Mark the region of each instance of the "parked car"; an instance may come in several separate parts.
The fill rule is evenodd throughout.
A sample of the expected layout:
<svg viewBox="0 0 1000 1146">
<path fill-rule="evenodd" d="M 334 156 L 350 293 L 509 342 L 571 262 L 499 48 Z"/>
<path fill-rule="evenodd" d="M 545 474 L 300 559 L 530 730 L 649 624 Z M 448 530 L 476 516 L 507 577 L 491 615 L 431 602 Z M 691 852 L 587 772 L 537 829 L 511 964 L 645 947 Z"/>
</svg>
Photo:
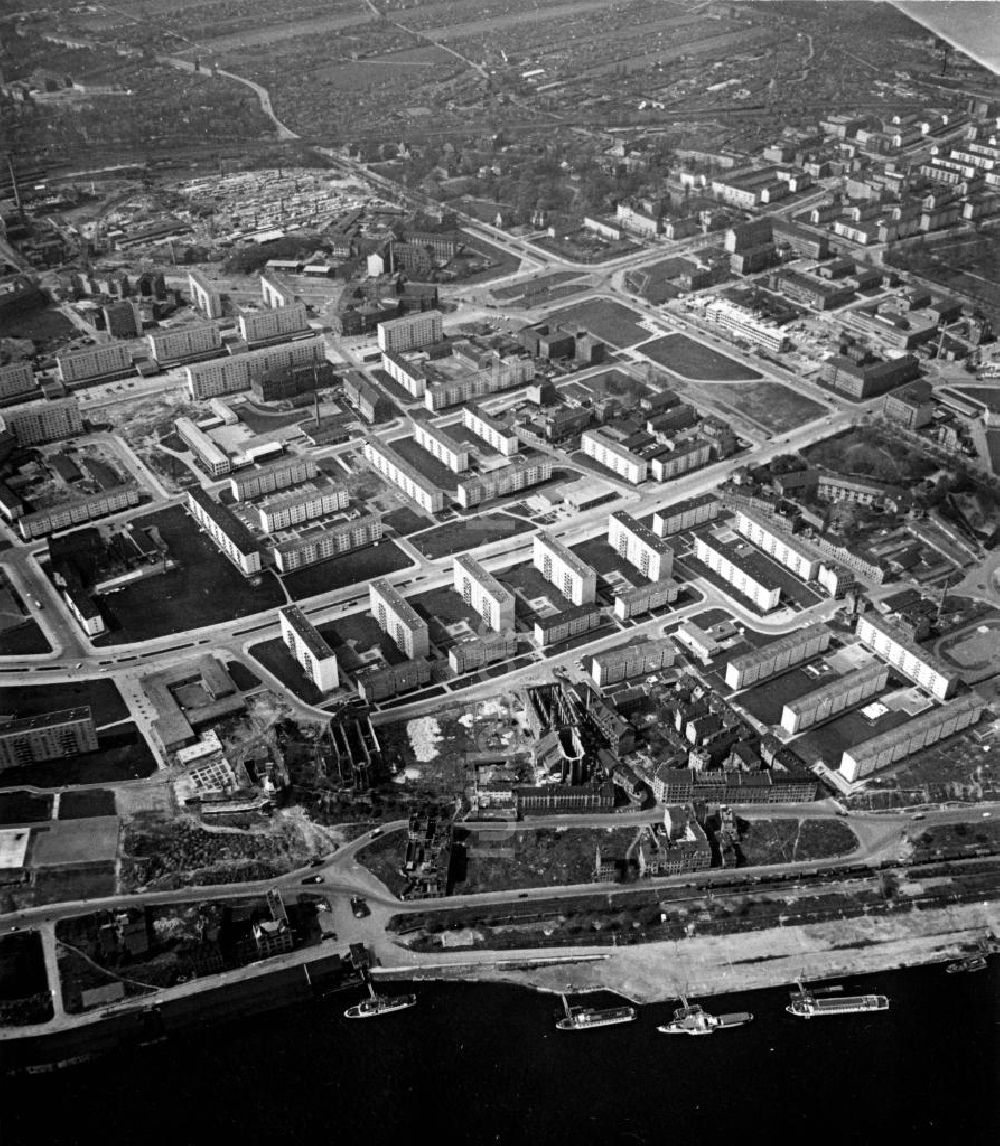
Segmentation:
<svg viewBox="0 0 1000 1146">
<path fill-rule="evenodd" d="M 355 918 L 363 918 L 370 915 L 370 910 L 365 900 L 361 897 L 357 896 L 352 896 L 350 902 L 352 912 Z"/>
<path fill-rule="evenodd" d="M 321 874 L 316 874 L 305 877 L 301 880 L 302 884 L 320 884 L 324 882 L 324 878 Z"/>
</svg>

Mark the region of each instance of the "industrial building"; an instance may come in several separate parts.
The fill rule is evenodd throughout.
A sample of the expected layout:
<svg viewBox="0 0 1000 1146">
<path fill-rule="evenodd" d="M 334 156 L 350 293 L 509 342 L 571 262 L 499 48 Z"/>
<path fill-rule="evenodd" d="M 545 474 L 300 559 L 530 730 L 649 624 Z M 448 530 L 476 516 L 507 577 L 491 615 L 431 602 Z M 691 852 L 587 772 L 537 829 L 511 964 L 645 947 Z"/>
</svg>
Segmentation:
<svg viewBox="0 0 1000 1146">
<path fill-rule="evenodd" d="M 77 497 L 21 517 L 18 522 L 18 527 L 23 539 L 28 540 L 63 530 L 128 509 L 139 504 L 140 488 L 136 483 L 127 483 L 98 493 Z"/>
<path fill-rule="evenodd" d="M 339 687 L 339 674 L 337 661 L 332 649 L 296 604 L 279 609 L 282 639 L 297 663 L 301 666 L 306 677 L 324 694 Z"/>
<path fill-rule="evenodd" d="M 215 322 L 205 322 L 198 324 L 153 332 L 147 335 L 150 355 L 160 366 L 178 363 L 202 356 L 215 356 L 223 353 L 220 329 Z"/>
<path fill-rule="evenodd" d="M 256 506 L 261 529 L 270 534 L 346 509 L 349 502 L 349 492 L 343 487 L 331 484 L 319 488 L 285 494 L 267 500 Z"/>
<path fill-rule="evenodd" d="M 849 782 L 855 782 L 916 752 L 977 723 L 984 709 L 984 701 L 974 692 L 947 704 L 933 708 L 915 717 L 904 724 L 863 742 L 844 752 L 838 771 Z"/>
<path fill-rule="evenodd" d="M 315 461 L 311 458 L 289 455 L 276 462 L 245 473 L 234 475 L 230 480 L 230 492 L 235 501 L 251 500 L 306 481 L 316 476 L 318 469 Z"/>
<path fill-rule="evenodd" d="M 510 457 L 518 453 L 520 446 L 520 441 L 516 431 L 508 422 L 494 417 L 477 405 L 463 408 L 463 425 L 477 435 L 504 457 Z"/>
<path fill-rule="evenodd" d="M 822 555 L 804 539 L 794 537 L 781 528 L 772 520 L 745 509 L 737 509 L 735 515 L 735 526 L 737 531 L 769 555 L 777 562 L 790 570 L 804 581 L 810 581 L 815 579 L 823 559 Z"/>
<path fill-rule="evenodd" d="M 188 416 L 175 419 L 175 429 L 179 437 L 189 446 L 202 468 L 213 478 L 224 476 L 231 471 L 232 466 L 230 457 L 203 431 Z"/>
<path fill-rule="evenodd" d="M 541 455 L 529 461 L 523 457 L 508 465 L 459 482 L 457 486 L 456 499 L 463 508 L 470 508 L 489 500 L 514 493 L 549 480 L 552 476 L 555 463 L 551 457 Z"/>
<path fill-rule="evenodd" d="M 533 540 L 533 566 L 568 599 L 576 606 L 591 604 L 596 597 L 596 572 L 568 548 L 546 531 L 538 531 Z"/>
<path fill-rule="evenodd" d="M 504 585 L 469 554 L 460 554 L 453 559 L 454 589 L 472 609 L 476 611 L 490 628 L 498 632 L 515 627 L 515 600 L 513 595 Z"/>
<path fill-rule="evenodd" d="M 656 640 L 604 650 L 593 655 L 591 671 L 594 682 L 601 688 L 632 678 L 672 667 L 676 659 L 676 647 L 670 638 L 665 637 Z"/>
<path fill-rule="evenodd" d="M 639 615 L 676 602 L 680 591 L 679 583 L 670 577 L 645 585 L 615 589 L 613 610 L 616 618 L 620 620 L 626 620 L 633 616 Z"/>
<path fill-rule="evenodd" d="M 247 528 L 227 507 L 216 501 L 205 490 L 197 489 L 188 492 L 188 509 L 198 525 L 206 531 L 218 549 L 247 577 L 255 577 L 261 572 L 261 556 L 259 547 Z"/>
<path fill-rule="evenodd" d="M 609 516 L 608 545 L 644 576 L 655 582 L 668 578 L 673 571 L 674 559 L 674 550 L 649 529 L 625 511 L 616 511 Z"/>
<path fill-rule="evenodd" d="M 415 442 L 453 473 L 460 473 L 468 470 L 470 453 L 468 445 L 455 439 L 445 430 L 434 425 L 423 419 L 415 419 L 411 422 Z"/>
<path fill-rule="evenodd" d="M 378 543 L 382 535 L 382 522 L 376 513 L 344 521 L 340 521 L 310 530 L 301 536 L 278 544 L 274 549 L 275 564 L 280 572 L 287 573 L 369 545 Z"/>
<path fill-rule="evenodd" d="M 825 625 L 816 623 L 788 634 L 759 648 L 751 650 L 732 659 L 727 665 L 725 680 L 728 688 L 739 690 L 755 685 L 827 650 L 830 644 L 831 634 Z"/>
<path fill-rule="evenodd" d="M 369 583 L 370 612 L 381 628 L 412 661 L 428 656 L 429 648 L 428 626 L 399 592 L 384 578 L 377 578 Z"/>
<path fill-rule="evenodd" d="M 889 667 L 877 660 L 843 676 L 839 676 L 818 688 L 784 705 L 781 718 L 781 726 L 788 733 L 795 734 L 831 718 L 880 692 L 886 687 L 889 676 Z"/>
<path fill-rule="evenodd" d="M 856 627 L 856 635 L 864 645 L 938 700 L 945 700 L 955 694 L 959 681 L 959 671 L 937 657 L 928 649 L 911 640 L 891 623 L 876 616 L 859 616 Z"/>
<path fill-rule="evenodd" d="M 214 319 L 222 316 L 222 306 L 220 293 L 199 270 L 190 270 L 188 277 L 188 287 L 192 305 L 203 313 L 207 318 Z"/>
<path fill-rule="evenodd" d="M 648 475 L 648 463 L 646 458 L 633 452 L 618 442 L 605 431 L 600 429 L 588 429 L 580 436 L 583 453 L 631 484 L 639 484 L 645 480 Z"/>
<path fill-rule="evenodd" d="M 694 538 L 695 556 L 753 603 L 760 612 L 765 613 L 777 607 L 780 600 L 780 586 L 773 584 L 773 575 L 769 564 L 748 544 L 721 540 L 708 534 L 696 534 Z"/>
<path fill-rule="evenodd" d="M 717 518 L 720 510 L 720 502 L 713 494 L 708 493 L 668 506 L 654 513 L 652 524 L 652 532 L 659 537 L 663 537 L 713 521 Z"/>
<path fill-rule="evenodd" d="M 98 740 L 90 707 L 81 707 L 22 718 L 16 718 L 8 715 L 0 716 L 0 769 L 19 766 L 94 751 L 98 749 Z"/>
<path fill-rule="evenodd" d="M 391 353 L 399 353 L 441 341 L 443 337 L 443 317 L 440 311 L 426 311 L 379 323 L 377 327 L 377 340 L 380 351 Z"/>
<path fill-rule="evenodd" d="M 0 429 L 10 432 L 20 446 L 31 446 L 75 436 L 83 432 L 83 419 L 78 401 L 72 398 L 9 408 L 0 415 Z"/>
<path fill-rule="evenodd" d="M 444 510 L 445 496 L 442 490 L 418 471 L 389 445 L 377 440 L 367 440 L 364 446 L 364 456 L 371 466 L 395 485 L 408 497 L 428 513 L 435 514 Z"/>
<path fill-rule="evenodd" d="M 113 380 L 135 374 L 131 348 L 127 343 L 111 343 L 90 347 L 76 351 L 57 354 L 56 358 L 59 380 L 70 387 L 100 380 Z"/>
<path fill-rule="evenodd" d="M 517 634 L 511 629 L 499 631 L 459 642 L 449 650 L 449 663 L 453 672 L 460 674 L 479 669 L 491 664 L 507 660 L 516 655 L 517 649 Z"/>
</svg>

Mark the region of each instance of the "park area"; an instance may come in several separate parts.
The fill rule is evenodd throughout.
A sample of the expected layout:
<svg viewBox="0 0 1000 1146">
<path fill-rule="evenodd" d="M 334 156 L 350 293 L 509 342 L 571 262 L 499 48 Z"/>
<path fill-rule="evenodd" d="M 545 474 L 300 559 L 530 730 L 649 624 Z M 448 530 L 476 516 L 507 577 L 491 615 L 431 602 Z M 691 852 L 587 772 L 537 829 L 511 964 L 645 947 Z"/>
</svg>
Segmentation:
<svg viewBox="0 0 1000 1146">
<path fill-rule="evenodd" d="M 779 383 L 762 381 L 736 384 L 721 383 L 713 385 L 706 396 L 716 400 L 771 433 L 783 433 L 821 417 L 826 413 L 826 408 L 821 404 Z"/>
<path fill-rule="evenodd" d="M 551 328 L 559 327 L 585 329 L 609 344 L 621 348 L 634 346 L 649 334 L 639 323 L 641 318 L 636 312 L 620 303 L 601 299 L 596 299 L 562 309 L 547 315 L 545 320 Z"/>
<path fill-rule="evenodd" d="M 411 561 L 393 541 L 383 540 L 376 546 L 370 546 L 311 565 L 286 575 L 281 578 L 286 589 L 295 601 L 301 601 L 317 595 L 357 584 L 366 590 L 367 582 L 412 565 Z"/>
<path fill-rule="evenodd" d="M 655 362 L 689 380 L 696 381 L 719 381 L 726 382 L 757 381 L 763 377 L 760 373 L 682 334 L 670 334 L 641 345 L 640 352 Z"/>
<path fill-rule="evenodd" d="M 476 548 L 530 531 L 534 528 L 529 522 L 512 517 L 505 513 L 491 513 L 450 522 L 414 536 L 410 539 L 415 548 L 427 558 L 433 560 Z"/>
</svg>

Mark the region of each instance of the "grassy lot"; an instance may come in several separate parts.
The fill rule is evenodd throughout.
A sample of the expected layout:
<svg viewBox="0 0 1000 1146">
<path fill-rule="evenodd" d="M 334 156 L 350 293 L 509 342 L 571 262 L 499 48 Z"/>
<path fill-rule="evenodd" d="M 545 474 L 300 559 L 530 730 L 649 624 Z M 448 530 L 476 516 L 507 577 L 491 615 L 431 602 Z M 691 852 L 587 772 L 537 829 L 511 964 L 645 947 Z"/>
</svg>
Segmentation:
<svg viewBox="0 0 1000 1146">
<path fill-rule="evenodd" d="M 356 584 L 364 588 L 369 580 L 409 566 L 412 562 L 393 541 L 381 541 L 377 547 L 371 546 L 324 561 L 289 574 L 281 579 L 294 600 L 299 601 L 316 595 Z"/>
<path fill-rule="evenodd" d="M 439 648 L 447 649 L 453 645 L 454 640 L 444 627 L 464 621 L 469 623 L 473 631 L 477 631 L 482 622 L 481 618 L 463 599 L 463 598 L 450 587 L 437 589 L 409 598 L 409 602 L 424 621 L 428 623 L 431 642 Z"/>
<path fill-rule="evenodd" d="M 113 782 L 143 778 L 153 774 L 156 769 L 156 762 L 145 740 L 132 723 L 128 722 L 117 727 L 114 732 L 99 735 L 99 747 L 96 751 L 4 770 L 3 777 L 5 783 L 12 786 L 29 785 L 45 788 Z"/>
<path fill-rule="evenodd" d="M 51 818 L 53 798 L 47 795 L 40 795 L 25 791 L 0 792 L 0 825 L 7 825 L 47 821 Z"/>
<path fill-rule="evenodd" d="M 97 728 L 128 718 L 129 712 L 114 682 L 108 679 L 92 678 L 74 682 L 58 683 L 52 682 L 42 685 L 0 689 L 0 715 L 27 717 L 74 707 L 89 706 Z"/>
<path fill-rule="evenodd" d="M 39 624 L 34 619 L 26 619 L 22 624 L 0 631 L 0 656 L 26 655 L 51 652 L 51 646 Z"/>
<path fill-rule="evenodd" d="M 996 849 L 1000 849 L 1000 823 L 992 819 L 983 819 L 934 826 L 921 832 L 914 841 L 919 849 L 929 851 L 937 849 L 971 849 L 981 845 Z"/>
<path fill-rule="evenodd" d="M 640 381 L 618 369 L 611 369 L 588 379 L 574 380 L 571 384 L 587 390 L 596 398 L 610 396 L 625 398 L 634 403 L 650 393 L 650 388 Z"/>
<path fill-rule="evenodd" d="M 255 659 L 297 697 L 308 704 L 319 704 L 324 694 L 305 676 L 302 668 L 292 656 L 281 637 L 250 646 L 249 652 Z"/>
<path fill-rule="evenodd" d="M 994 745 L 989 752 L 968 731 L 917 752 L 905 759 L 892 775 L 892 781 L 901 791 L 919 791 L 918 801 L 931 802 L 959 799 L 978 800 L 1000 800 L 1000 760 Z"/>
<path fill-rule="evenodd" d="M 873 428 L 856 427 L 818 442 L 800 452 L 811 463 L 845 475 L 868 476 L 884 481 L 910 486 L 937 470 L 936 464 L 913 450 L 901 450 L 891 438 L 884 438 Z"/>
<path fill-rule="evenodd" d="M 781 433 L 818 418 L 825 413 L 825 406 L 778 383 L 762 381 L 751 383 L 729 384 L 718 384 L 711 387 L 710 395 L 751 420 L 776 433 Z"/>
<path fill-rule="evenodd" d="M 462 284 L 476 284 L 511 275 L 519 269 L 521 262 L 520 257 L 509 253 L 504 249 L 491 245 L 477 236 L 466 233 L 468 245 L 465 249 L 466 257 L 470 251 L 475 252 L 474 256 L 481 256 L 489 259 L 492 265 L 479 270 L 466 273 L 471 260 L 461 255 L 451 262 L 448 269 L 455 270 Z"/>
<path fill-rule="evenodd" d="M 899 245 L 886 253 L 885 263 L 908 270 L 939 285 L 948 293 L 967 295 L 979 301 L 989 314 L 995 317 L 1000 311 L 1000 244 L 994 232 L 982 231 L 974 234 L 956 235 L 951 234 L 925 240 L 918 244 Z"/>
<path fill-rule="evenodd" d="M 252 690 L 260 685 L 260 680 L 248 667 L 238 660 L 231 660 L 226 663 L 226 670 L 234 682 L 241 691 Z"/>
<path fill-rule="evenodd" d="M 743 864 L 750 866 L 774 864 L 830 858 L 849 854 L 859 846 L 858 839 L 848 826 L 838 820 L 800 820 L 776 820 L 742 821 L 743 834 L 739 845 Z"/>
<path fill-rule="evenodd" d="M 492 513 L 476 517 L 450 522 L 415 536 L 410 541 L 427 558 L 434 559 L 458 553 L 533 530 L 532 524 L 503 513 Z"/>
<path fill-rule="evenodd" d="M 597 337 L 619 348 L 631 347 L 642 341 L 649 334 L 639 323 L 640 316 L 630 308 L 620 303 L 601 299 L 596 299 L 567 307 L 547 315 L 546 320 L 551 326 L 562 325 L 589 330 Z"/>
<path fill-rule="evenodd" d="M 113 630 L 100 644 L 114 644 L 144 640 L 231 620 L 280 606 L 285 603 L 285 597 L 273 576 L 266 574 L 259 586 L 253 586 L 214 545 L 182 508 L 177 506 L 136 520 L 138 528 L 152 525 L 158 528 L 172 556 L 180 561 L 180 567 L 157 579 L 155 591 L 143 581 L 105 596 L 101 604 Z"/>
<path fill-rule="evenodd" d="M 760 373 L 682 334 L 670 334 L 645 344 L 641 348 L 641 352 L 652 360 L 686 378 L 694 381 L 713 380 L 726 382 L 755 381 L 763 378 Z"/>
<path fill-rule="evenodd" d="M 52 1018 L 53 1010 L 40 933 L 36 931 L 27 931 L 20 934 L 6 935 L 0 938 L 0 1002 L 5 1027 L 46 1021 Z"/>
<path fill-rule="evenodd" d="M 31 339 L 36 345 L 36 349 L 42 353 L 51 353 L 60 348 L 78 335 L 77 328 L 61 313 L 54 309 L 43 308 L 4 315 L 3 335 L 7 337 L 19 339 Z"/>
<path fill-rule="evenodd" d="M 432 522 L 429 518 L 406 507 L 402 507 L 382 516 L 383 525 L 394 530 L 399 535 L 405 537 L 413 533 L 431 526 Z"/>
<path fill-rule="evenodd" d="M 400 873 L 405 854 L 406 834 L 404 829 L 387 833 L 356 853 L 357 860 L 388 888 L 393 895 L 399 896 L 406 885 L 407 881 Z"/>
<path fill-rule="evenodd" d="M 115 865 L 113 861 L 89 865 L 81 869 L 67 868 L 42 870 L 34 873 L 33 900 L 37 905 L 111 896 L 116 893 Z"/>
<path fill-rule="evenodd" d="M 111 790 L 103 789 L 91 789 L 81 791 L 63 793 L 60 798 L 58 818 L 64 820 L 114 815 L 116 811 L 115 793 Z"/>
<path fill-rule="evenodd" d="M 388 636 L 381 631 L 376 620 L 367 614 L 356 613 L 318 626 L 319 631 L 336 653 L 338 663 L 343 671 L 353 672 L 364 667 L 358 658 L 357 653 L 363 653 L 377 646 L 387 664 L 397 664 L 407 659 L 405 655 Z"/>
<path fill-rule="evenodd" d="M 821 760 L 833 769 L 838 767 L 844 751 L 855 746 L 868 739 L 905 723 L 911 719 L 904 710 L 890 711 L 873 723 L 855 709 L 818 728 L 814 728 L 795 740 L 795 750 L 810 766 Z"/>
</svg>

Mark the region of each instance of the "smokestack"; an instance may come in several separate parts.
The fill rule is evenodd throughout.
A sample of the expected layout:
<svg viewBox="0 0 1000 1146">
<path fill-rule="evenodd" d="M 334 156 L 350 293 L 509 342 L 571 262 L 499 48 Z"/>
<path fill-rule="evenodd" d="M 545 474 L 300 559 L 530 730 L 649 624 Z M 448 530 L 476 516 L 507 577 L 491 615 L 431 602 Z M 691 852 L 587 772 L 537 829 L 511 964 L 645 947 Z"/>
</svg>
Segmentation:
<svg viewBox="0 0 1000 1146">
<path fill-rule="evenodd" d="M 317 431 L 321 425 L 321 420 L 318 390 L 314 388 L 314 410 L 315 424 Z M 314 369 L 314 382 L 315 380 L 315 366 Z"/>
</svg>

